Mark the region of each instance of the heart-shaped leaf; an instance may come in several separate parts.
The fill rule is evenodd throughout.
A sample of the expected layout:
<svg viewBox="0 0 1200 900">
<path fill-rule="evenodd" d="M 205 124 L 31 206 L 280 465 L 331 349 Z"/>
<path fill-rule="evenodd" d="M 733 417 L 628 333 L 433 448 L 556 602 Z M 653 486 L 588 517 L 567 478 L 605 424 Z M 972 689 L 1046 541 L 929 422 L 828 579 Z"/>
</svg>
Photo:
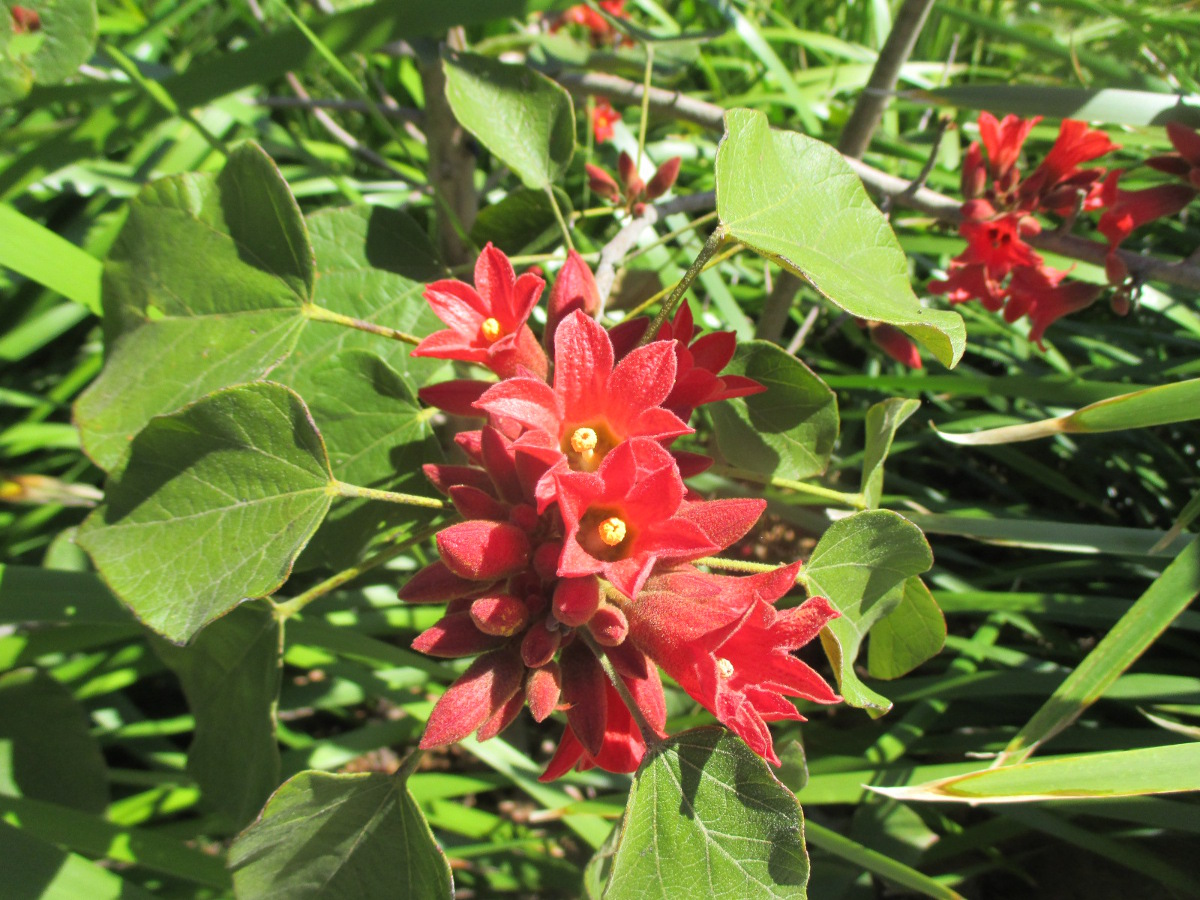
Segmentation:
<svg viewBox="0 0 1200 900">
<path fill-rule="evenodd" d="M 634 779 L 604 897 L 608 900 L 674 900 L 700 893 L 707 897 L 804 898 L 809 870 L 804 842 L 803 815 L 794 795 L 776 779 L 765 762 L 736 737 L 723 728 L 707 727 L 683 732 L 648 753 Z"/>
<path fill-rule="evenodd" d="M 741 343 L 724 374 L 744 375 L 767 387 L 766 392 L 721 402 L 711 407 L 718 445 L 725 456 L 739 467 L 765 475 L 797 480 L 810 477 L 825 470 L 838 433 L 839 423 L 836 396 L 806 365 L 774 344 L 758 340 Z"/>
<path fill-rule="evenodd" d="M 88 516 L 78 538 L 111 588 L 151 628 L 175 642 L 186 641 L 201 628 L 248 597 L 268 596 L 285 581 L 294 559 L 327 513 L 336 488 L 321 439 L 300 396 L 280 385 L 264 382 L 219 391 L 173 414 L 154 419 L 133 441 L 127 465 L 109 481 L 106 504 Z"/>
<path fill-rule="evenodd" d="M 453 893 L 450 868 L 406 786 L 407 770 L 394 775 L 372 774 L 336 775 L 312 771 L 298 774 L 283 785 L 270 800 L 259 819 L 233 843 L 230 859 L 237 900 L 393 900 L 397 898 L 450 898 Z"/>
<path fill-rule="evenodd" d="M 821 537 L 802 574 L 809 595 L 824 595 L 842 615 L 827 625 L 821 634 L 822 643 L 833 664 L 841 692 L 849 705 L 867 709 L 871 715 L 883 715 L 891 706 L 890 702 L 862 684 L 854 670 L 854 663 L 861 645 L 871 627 L 902 601 L 904 581 L 927 570 L 932 566 L 932 553 L 920 529 L 898 514 L 885 510 L 867 510 L 835 522 Z"/>
<path fill-rule="evenodd" d="M 498 158 L 511 168 L 528 188 L 545 189 L 561 179 L 569 164 L 575 150 L 575 123 L 571 97 L 563 87 L 527 66 L 506 64 L 477 54 L 452 52 L 445 55 L 446 95 L 457 120 Z"/>
<path fill-rule="evenodd" d="M 854 316 L 893 324 L 926 346 L 944 365 L 953 366 L 961 356 L 965 345 L 965 327 L 957 312 L 923 308 L 912 290 L 907 258 L 886 219 L 870 199 L 861 182 L 834 148 L 799 133 L 771 131 L 765 113 L 737 108 L 726 113 L 726 133 L 719 147 L 716 160 L 717 213 L 730 235 L 810 282 L 818 292 Z"/>
</svg>

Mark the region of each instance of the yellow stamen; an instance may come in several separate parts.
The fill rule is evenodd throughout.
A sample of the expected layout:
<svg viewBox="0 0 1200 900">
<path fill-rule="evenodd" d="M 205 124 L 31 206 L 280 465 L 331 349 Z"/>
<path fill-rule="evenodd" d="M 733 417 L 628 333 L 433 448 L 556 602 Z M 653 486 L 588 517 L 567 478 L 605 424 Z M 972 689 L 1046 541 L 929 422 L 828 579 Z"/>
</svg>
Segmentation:
<svg viewBox="0 0 1200 900">
<path fill-rule="evenodd" d="M 615 547 L 625 539 L 627 531 L 626 525 L 621 518 L 614 516 L 606 519 L 600 523 L 598 529 L 601 540 L 608 546 Z"/>
<path fill-rule="evenodd" d="M 480 331 L 484 338 L 489 342 L 494 342 L 501 336 L 502 330 L 500 323 L 494 318 L 489 317 L 482 322 L 480 327 Z"/>
<path fill-rule="evenodd" d="M 716 662 L 718 673 L 722 679 L 729 679 L 734 675 L 735 671 L 733 664 L 728 660 L 724 658 L 717 658 Z"/>
<path fill-rule="evenodd" d="M 580 454 L 594 450 L 598 442 L 598 437 L 596 433 L 592 428 L 586 427 L 580 427 L 574 431 L 570 439 L 570 445 L 575 452 Z"/>
</svg>

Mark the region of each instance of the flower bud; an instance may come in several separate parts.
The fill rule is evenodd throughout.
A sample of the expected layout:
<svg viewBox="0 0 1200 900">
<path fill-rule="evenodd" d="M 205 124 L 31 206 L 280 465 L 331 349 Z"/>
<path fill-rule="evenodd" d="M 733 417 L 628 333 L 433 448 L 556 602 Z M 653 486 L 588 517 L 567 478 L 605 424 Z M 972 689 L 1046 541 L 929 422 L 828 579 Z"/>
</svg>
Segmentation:
<svg viewBox="0 0 1200 900">
<path fill-rule="evenodd" d="M 558 650 L 562 639 L 562 631 L 557 629 L 552 631 L 547 628 L 547 622 L 543 620 L 532 625 L 523 638 L 520 648 L 523 662 L 530 668 L 536 668 L 546 665 L 553 657 Z"/>
<path fill-rule="evenodd" d="M 605 604 L 600 607 L 587 623 L 588 630 L 597 643 L 607 647 L 614 647 L 623 643 L 629 632 L 629 624 L 623 612 L 616 606 Z"/>
<path fill-rule="evenodd" d="M 546 347 L 553 347 L 553 337 L 560 321 L 573 311 L 580 310 L 589 317 L 594 317 L 600 308 L 601 300 L 599 290 L 592 271 L 580 255 L 573 249 L 568 252 L 567 260 L 559 271 L 549 296 L 547 310 L 547 324 L 543 336 L 543 342 Z"/>
<path fill-rule="evenodd" d="M 524 602 L 508 594 L 496 594 L 478 598 L 470 606 L 470 615 L 479 630 L 487 634 L 497 636 L 512 636 L 526 624 L 529 612 Z"/>
<path fill-rule="evenodd" d="M 599 608 L 601 600 L 599 582 L 595 576 L 561 579 L 555 589 L 552 606 L 555 617 L 564 624 L 570 627 L 576 627 L 585 624 Z"/>
<path fill-rule="evenodd" d="M 653 200 L 661 196 L 672 187 L 676 180 L 680 169 L 681 159 L 678 155 L 669 159 L 659 166 L 655 174 L 647 184 L 645 190 L 646 199 Z"/>
<path fill-rule="evenodd" d="M 542 722 L 557 708 L 561 694 L 561 671 L 557 663 L 550 661 L 543 666 L 532 670 L 526 678 L 525 695 L 531 714 L 536 722 Z"/>
</svg>

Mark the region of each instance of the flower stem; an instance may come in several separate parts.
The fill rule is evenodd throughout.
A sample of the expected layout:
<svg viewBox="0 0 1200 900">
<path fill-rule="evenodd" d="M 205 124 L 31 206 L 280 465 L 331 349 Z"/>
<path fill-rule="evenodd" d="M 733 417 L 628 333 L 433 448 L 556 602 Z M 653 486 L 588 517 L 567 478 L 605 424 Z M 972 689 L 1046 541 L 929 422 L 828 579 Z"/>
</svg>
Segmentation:
<svg viewBox="0 0 1200 900">
<path fill-rule="evenodd" d="M 402 504 L 434 509 L 443 509 L 446 505 L 442 500 L 424 496 L 365 488 L 334 480 L 331 484 L 331 489 L 337 496 L 349 498 L 357 498 Z"/>
<path fill-rule="evenodd" d="M 586 631 L 583 627 L 576 631 L 578 638 L 584 640 L 597 658 L 609 679 L 622 698 L 649 749 L 656 747 L 660 744 L 662 739 L 646 719 L 624 682 L 616 671 L 609 659 Z"/>
<path fill-rule="evenodd" d="M 641 314 L 646 310 L 658 303 L 658 302 L 671 291 L 664 288 L 633 308 L 626 314 L 625 318 L 631 318 Z M 735 242 L 730 248 L 712 257 L 704 266 L 704 271 L 717 265 L 744 249 L 742 244 Z"/>
<path fill-rule="evenodd" d="M 273 603 L 276 620 L 282 621 L 298 613 L 310 603 L 341 587 L 364 573 L 384 564 L 416 544 L 422 543 L 435 534 L 444 523 L 429 527 L 392 546 L 387 548 L 355 565 L 339 572 L 293 598 L 280 603 Z"/>
<path fill-rule="evenodd" d="M 646 53 L 646 61 L 643 86 L 643 95 L 640 120 L 637 151 L 636 168 L 640 170 L 644 149 L 648 123 L 649 103 L 649 90 L 652 78 L 654 53 L 654 45 L 650 43 L 643 43 Z"/>
<path fill-rule="evenodd" d="M 401 331 L 337 313 L 308 302 L 302 308 L 305 316 L 312 320 L 327 322 L 340 325 L 395 340 L 415 345 L 420 343 L 420 338 Z"/>
<path fill-rule="evenodd" d="M 867 509 L 867 502 L 861 493 L 846 493 L 802 482 L 771 476 L 767 476 L 730 466 L 715 464 L 707 470 L 714 474 L 781 488 L 856 509 Z"/>
<path fill-rule="evenodd" d="M 643 345 L 653 340 L 661 328 L 673 315 L 676 308 L 687 290 L 704 269 L 709 260 L 727 239 L 727 230 L 722 223 L 711 233 L 698 255 L 662 305 L 659 313 L 641 340 Z"/>
<path fill-rule="evenodd" d="M 566 245 L 569 250 L 574 250 L 574 246 L 571 238 L 569 229 L 555 195 L 554 190 L 552 185 L 547 184 L 545 190 L 563 235 Z"/>
</svg>

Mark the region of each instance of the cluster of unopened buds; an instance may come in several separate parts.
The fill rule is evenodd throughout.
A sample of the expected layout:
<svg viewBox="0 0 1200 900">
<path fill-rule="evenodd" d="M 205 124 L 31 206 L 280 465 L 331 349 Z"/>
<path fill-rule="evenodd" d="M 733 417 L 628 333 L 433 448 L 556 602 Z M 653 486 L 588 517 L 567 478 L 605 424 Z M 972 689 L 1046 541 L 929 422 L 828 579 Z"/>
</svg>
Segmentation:
<svg viewBox="0 0 1200 900">
<path fill-rule="evenodd" d="M 421 399 L 452 414 L 482 418 L 481 427 L 455 436 L 466 463 L 426 465 L 425 472 L 462 518 L 436 535 L 439 559 L 416 573 L 399 592 L 409 603 L 447 602 L 444 617 L 414 640 L 414 649 L 443 658 L 477 657 L 436 703 L 419 746 L 442 747 L 476 733 L 480 740 L 496 736 L 527 706 L 535 722 L 565 712 L 565 729 L 542 780 L 595 766 L 618 773 L 636 770 L 650 740 L 665 736 L 666 705 L 659 668 L 759 754 L 778 765 L 767 721 L 802 719 L 790 696 L 827 704 L 840 699 L 827 683 L 792 652 L 812 640 L 837 612 L 820 596 L 784 610 L 774 604 L 795 586 L 799 563 L 745 576 L 711 574 L 699 562 L 743 539 L 766 507 L 759 499 L 701 499 L 683 481 L 712 463 L 706 456 L 672 448 L 673 441 L 693 431 L 686 422 L 700 405 L 762 391 L 760 384 L 741 376 L 720 374 L 736 350 L 734 334 L 714 331 L 697 338 L 687 304 L 652 336 L 646 319 L 630 319 L 606 331 L 594 318 L 601 301 L 592 272 L 582 257 L 571 251 L 550 292 L 543 342 L 530 329 L 530 316 L 545 286 L 532 272 L 517 276 L 505 254 L 488 244 L 476 263 L 474 286 L 448 279 L 428 285 L 424 296 L 447 327 L 422 341 L 413 354 L 478 364 L 491 370 L 499 380 L 452 380 L 423 388 Z"/>
<path fill-rule="evenodd" d="M 978 299 L 990 311 L 1001 311 L 1010 323 L 1026 315 L 1031 323 L 1031 338 L 1040 344 L 1047 327 L 1060 317 L 1090 306 L 1101 294 L 1103 286 L 1067 279 L 1068 272 L 1050 268 L 1026 240 L 1043 229 L 1037 215 L 1047 213 L 1060 217 L 1068 229 L 1082 212 L 1102 212 L 1096 227 L 1107 240 L 1106 271 L 1109 283 L 1117 288 L 1113 307 L 1120 313 L 1128 310 L 1129 272 L 1116 250 L 1133 230 L 1156 219 L 1180 212 L 1198 192 L 1192 184 L 1169 183 L 1129 192 L 1117 187 L 1124 170 L 1083 166 L 1119 148 L 1104 133 L 1076 120 L 1063 120 L 1056 141 L 1043 161 L 1025 178 L 1018 163 L 1022 146 L 1040 117 L 1025 120 L 1010 114 L 1000 121 L 985 111 L 978 120 L 981 141 L 970 144 L 962 171 L 963 218 L 958 231 L 967 241 L 967 249 L 952 261 L 947 279 L 930 282 L 930 292 L 946 295 L 952 303 Z M 1167 130 L 1179 153 L 1146 160 L 1150 166 L 1188 178 L 1194 166 L 1200 165 L 1200 138 L 1183 126 L 1171 125 Z"/>
<path fill-rule="evenodd" d="M 681 162 L 680 156 L 672 157 L 659 165 L 649 181 L 643 180 L 637 172 L 637 165 L 627 152 L 621 151 L 618 157 L 618 179 L 614 179 L 609 173 L 599 166 L 589 163 L 585 165 L 590 189 L 603 199 L 624 209 L 634 216 L 640 216 L 645 210 L 646 204 L 659 198 L 674 185 L 679 173 Z"/>
</svg>

